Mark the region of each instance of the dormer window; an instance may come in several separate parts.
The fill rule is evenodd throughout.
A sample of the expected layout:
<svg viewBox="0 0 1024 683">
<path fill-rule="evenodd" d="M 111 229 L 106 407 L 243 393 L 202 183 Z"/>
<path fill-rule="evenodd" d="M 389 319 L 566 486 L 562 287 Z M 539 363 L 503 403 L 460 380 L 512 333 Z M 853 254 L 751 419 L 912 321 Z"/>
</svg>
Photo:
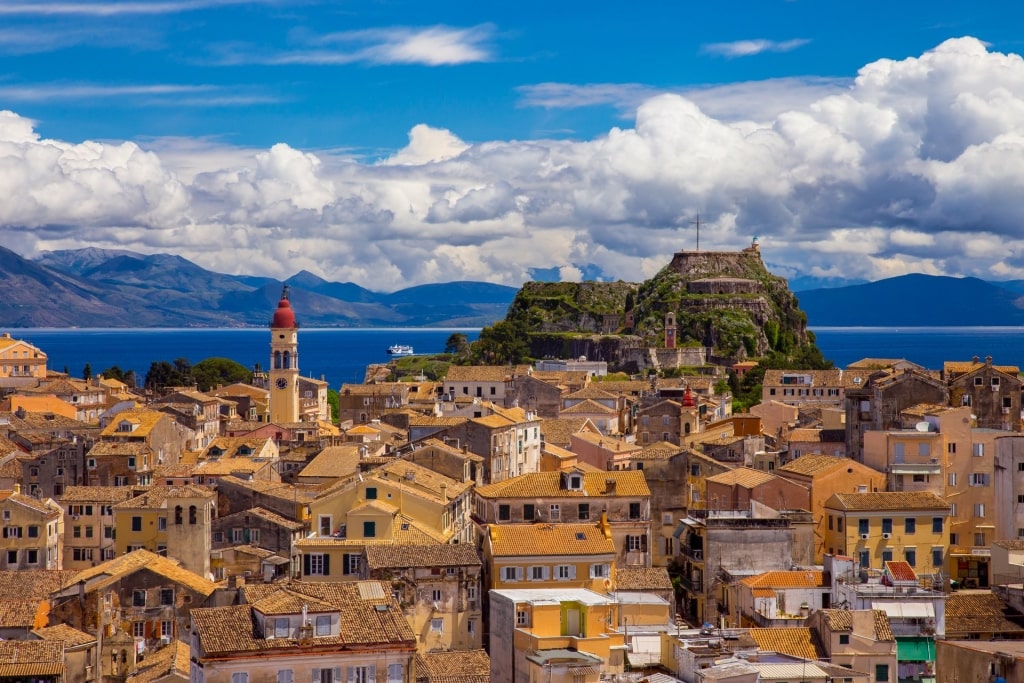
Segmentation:
<svg viewBox="0 0 1024 683">
<path fill-rule="evenodd" d="M 117 432 L 130 432 L 134 431 L 135 426 L 132 422 L 128 421 L 123 421 L 118 424 Z"/>
<path fill-rule="evenodd" d="M 574 490 L 578 490 L 582 488 L 582 476 L 578 474 L 574 474 L 569 476 L 569 489 Z"/>
</svg>

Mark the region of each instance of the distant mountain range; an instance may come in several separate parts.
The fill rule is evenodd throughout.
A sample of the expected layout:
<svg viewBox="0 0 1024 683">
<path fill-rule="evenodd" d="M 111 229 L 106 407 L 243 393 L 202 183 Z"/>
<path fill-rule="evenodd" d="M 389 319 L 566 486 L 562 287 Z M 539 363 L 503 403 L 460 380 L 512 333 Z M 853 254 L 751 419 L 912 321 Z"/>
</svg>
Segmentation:
<svg viewBox="0 0 1024 683">
<path fill-rule="evenodd" d="M 267 325 L 286 282 L 289 286 L 291 300 L 304 327 L 481 327 L 502 319 L 518 289 L 484 282 L 456 282 L 412 287 L 391 293 L 374 292 L 352 283 L 329 282 L 304 270 L 284 282 L 264 277 L 227 275 L 208 271 L 181 257 L 167 254 L 144 255 L 122 250 L 84 249 L 46 252 L 32 261 L 0 246 L 0 285 L 5 293 L 0 300 L 0 327 L 238 327 Z"/>
<path fill-rule="evenodd" d="M 891 327 L 952 326 L 1024 326 L 1024 281 L 989 282 L 975 278 L 959 278 L 912 274 L 864 284 L 796 292 L 800 307 L 807 314 L 810 327 L 839 326 Z"/>
<path fill-rule="evenodd" d="M 274 278 L 213 273 L 175 254 L 144 255 L 124 250 L 84 249 L 46 252 L 33 261 L 0 246 L 0 328 L 37 327 L 238 327 L 267 325 L 286 282 L 303 327 L 481 327 L 503 319 L 518 289 L 484 282 L 453 282 L 416 286 L 390 293 L 374 292 L 353 283 L 331 282 L 303 270 L 282 283 Z M 957 278 L 914 274 L 868 283 L 799 291 L 795 293 L 811 327 L 840 326 L 1024 326 L 1024 280 L 989 282 L 974 278 Z"/>
</svg>

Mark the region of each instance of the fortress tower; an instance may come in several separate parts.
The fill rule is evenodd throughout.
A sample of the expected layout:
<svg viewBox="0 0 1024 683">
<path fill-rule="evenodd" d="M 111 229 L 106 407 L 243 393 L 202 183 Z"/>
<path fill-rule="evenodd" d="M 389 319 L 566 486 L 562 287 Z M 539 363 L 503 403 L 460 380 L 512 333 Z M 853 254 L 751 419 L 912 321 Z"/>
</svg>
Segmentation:
<svg viewBox="0 0 1024 683">
<path fill-rule="evenodd" d="M 278 424 L 299 423 L 299 391 L 298 387 L 299 371 L 298 364 L 297 331 L 299 325 L 289 301 L 288 286 L 285 285 L 270 325 L 271 331 L 271 349 L 269 369 L 270 421 Z"/>
</svg>

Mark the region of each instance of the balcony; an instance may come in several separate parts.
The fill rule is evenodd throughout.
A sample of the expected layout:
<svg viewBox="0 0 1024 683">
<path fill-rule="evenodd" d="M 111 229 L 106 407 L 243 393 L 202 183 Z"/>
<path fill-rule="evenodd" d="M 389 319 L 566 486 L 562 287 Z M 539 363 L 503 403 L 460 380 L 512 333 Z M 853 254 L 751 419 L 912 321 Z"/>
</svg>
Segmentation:
<svg viewBox="0 0 1024 683">
<path fill-rule="evenodd" d="M 626 554 L 626 565 L 631 566 L 649 566 L 648 558 L 649 556 L 647 552 L 641 551 L 628 551 Z"/>
<path fill-rule="evenodd" d="M 683 555 L 694 561 L 703 562 L 703 548 L 701 547 L 696 548 L 685 545 L 682 545 L 680 549 Z"/>
</svg>

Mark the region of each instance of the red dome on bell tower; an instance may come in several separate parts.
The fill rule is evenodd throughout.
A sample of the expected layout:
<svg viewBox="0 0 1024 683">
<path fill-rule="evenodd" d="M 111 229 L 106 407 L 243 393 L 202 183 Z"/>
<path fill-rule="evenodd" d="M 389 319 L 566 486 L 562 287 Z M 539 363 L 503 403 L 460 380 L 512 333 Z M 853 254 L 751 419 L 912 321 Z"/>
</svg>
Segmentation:
<svg viewBox="0 0 1024 683">
<path fill-rule="evenodd" d="M 281 298 L 273 315 L 270 327 L 275 328 L 288 329 L 297 328 L 298 326 L 294 311 L 291 307 L 289 299 L 288 286 L 284 285 Z"/>
</svg>

